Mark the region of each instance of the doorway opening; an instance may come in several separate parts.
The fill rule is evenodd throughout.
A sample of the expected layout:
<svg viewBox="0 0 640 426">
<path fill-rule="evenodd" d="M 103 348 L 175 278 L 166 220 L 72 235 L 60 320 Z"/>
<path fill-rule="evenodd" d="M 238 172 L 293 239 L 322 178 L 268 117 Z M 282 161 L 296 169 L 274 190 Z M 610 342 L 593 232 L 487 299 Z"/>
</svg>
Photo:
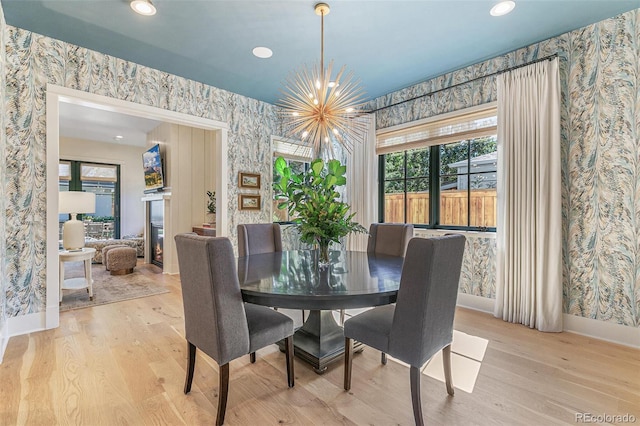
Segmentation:
<svg viewBox="0 0 640 426">
<path fill-rule="evenodd" d="M 215 175 L 215 190 L 221 205 L 227 205 L 228 174 L 227 169 L 227 137 L 228 125 L 223 122 L 192 116 L 185 114 L 98 95 L 49 84 L 47 88 L 46 103 L 47 131 L 47 224 L 46 311 L 44 321 L 46 329 L 58 327 L 59 323 L 59 263 L 58 259 L 59 239 L 58 228 L 59 218 L 58 209 L 60 136 L 60 103 L 67 103 L 144 118 L 185 126 L 212 132 L 212 164 Z M 166 252 L 171 244 L 175 233 L 191 231 L 170 224 L 163 229 L 163 250 Z M 218 209 L 217 216 L 219 235 L 227 235 L 228 222 L 226 209 Z"/>
</svg>

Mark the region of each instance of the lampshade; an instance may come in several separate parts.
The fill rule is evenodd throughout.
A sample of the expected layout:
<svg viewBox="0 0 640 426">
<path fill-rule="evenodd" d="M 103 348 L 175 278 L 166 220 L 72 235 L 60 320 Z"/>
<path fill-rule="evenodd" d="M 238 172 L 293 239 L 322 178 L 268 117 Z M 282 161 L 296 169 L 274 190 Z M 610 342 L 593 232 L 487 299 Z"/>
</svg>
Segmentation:
<svg viewBox="0 0 640 426">
<path fill-rule="evenodd" d="M 59 213 L 67 213 L 71 214 L 71 219 L 64 224 L 63 229 L 63 239 L 62 244 L 64 249 L 69 250 L 81 250 L 84 246 L 85 239 L 84 232 L 84 224 L 76 219 L 76 215 L 80 213 L 91 213 L 95 212 L 95 194 L 86 192 L 74 191 L 66 191 L 64 192 L 59 192 Z"/>
<path fill-rule="evenodd" d="M 75 191 L 63 191 L 59 193 L 59 213 L 79 214 L 84 213 L 95 213 L 96 198 L 94 193 Z"/>
</svg>

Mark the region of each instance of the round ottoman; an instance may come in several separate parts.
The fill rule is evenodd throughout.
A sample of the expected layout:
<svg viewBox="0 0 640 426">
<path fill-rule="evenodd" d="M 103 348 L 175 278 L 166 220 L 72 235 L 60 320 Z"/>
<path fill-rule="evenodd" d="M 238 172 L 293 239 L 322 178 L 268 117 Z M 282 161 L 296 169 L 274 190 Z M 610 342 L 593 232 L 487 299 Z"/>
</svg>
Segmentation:
<svg viewBox="0 0 640 426">
<path fill-rule="evenodd" d="M 132 273 L 137 261 L 137 252 L 135 248 L 129 247 L 118 247 L 109 250 L 106 259 L 106 269 L 110 271 L 111 275 L 122 275 Z"/>
<path fill-rule="evenodd" d="M 128 246 L 121 244 L 112 244 L 114 245 L 109 245 L 102 248 L 101 253 L 102 260 L 102 264 L 105 265 L 106 270 L 110 270 L 107 266 L 107 259 L 109 251 L 116 248 L 128 247 Z"/>
</svg>

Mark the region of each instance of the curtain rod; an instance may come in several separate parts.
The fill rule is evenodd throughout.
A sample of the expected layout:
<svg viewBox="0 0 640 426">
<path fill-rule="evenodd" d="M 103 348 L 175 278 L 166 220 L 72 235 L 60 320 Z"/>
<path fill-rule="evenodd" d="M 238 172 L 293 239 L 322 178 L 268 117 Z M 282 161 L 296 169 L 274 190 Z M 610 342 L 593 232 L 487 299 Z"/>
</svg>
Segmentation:
<svg viewBox="0 0 640 426">
<path fill-rule="evenodd" d="M 506 69 L 498 71 L 463 82 L 462 82 L 424 94 L 389 105 L 385 106 L 369 111 L 368 112 L 372 113 L 399 105 L 429 96 L 430 96 L 443 91 L 448 90 L 480 80 L 491 77 L 523 67 L 547 60 L 551 60 L 558 57 L 558 53 L 554 53 L 554 54 L 522 64 L 510 67 Z"/>
</svg>

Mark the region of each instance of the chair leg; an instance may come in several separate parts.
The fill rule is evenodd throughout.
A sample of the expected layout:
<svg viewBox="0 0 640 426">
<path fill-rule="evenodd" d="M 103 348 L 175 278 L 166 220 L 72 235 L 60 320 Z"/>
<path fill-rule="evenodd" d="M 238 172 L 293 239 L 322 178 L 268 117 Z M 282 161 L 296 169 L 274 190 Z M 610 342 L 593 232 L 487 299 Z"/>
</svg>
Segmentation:
<svg viewBox="0 0 640 426">
<path fill-rule="evenodd" d="M 305 310 L 300 311 L 302 312 L 302 321 L 304 324 L 305 320 Z"/>
<path fill-rule="evenodd" d="M 196 352 L 196 346 L 187 341 L 187 348 L 188 356 L 187 367 L 187 371 L 184 389 L 184 393 L 187 394 L 190 392 L 193 378 L 195 364 Z"/>
<path fill-rule="evenodd" d="M 229 384 L 229 363 L 219 366 L 219 393 L 218 408 L 216 422 L 216 426 L 222 426 L 224 423 L 224 418 L 225 418 Z"/>
<path fill-rule="evenodd" d="M 340 325 L 344 325 L 345 315 L 345 311 L 344 309 L 340 309 Z"/>
<path fill-rule="evenodd" d="M 257 353 L 254 352 L 250 353 L 250 361 L 251 363 L 255 363 L 256 361 L 256 354 Z"/>
<path fill-rule="evenodd" d="M 420 380 L 421 376 L 420 369 L 416 367 L 411 366 L 410 370 L 410 374 L 411 392 L 413 409 L 414 415 L 414 419 L 416 426 L 423 426 L 424 424 L 422 413 L 421 405 L 420 386 Z"/>
<path fill-rule="evenodd" d="M 287 373 L 288 384 L 289 388 L 294 387 L 294 361 L 293 336 L 290 336 L 285 339 L 285 353 Z"/>
<path fill-rule="evenodd" d="M 382 365 L 386 365 L 387 363 L 387 357 L 386 353 L 382 352 L 381 353 L 381 363 Z"/>
<path fill-rule="evenodd" d="M 353 342 L 351 338 L 345 337 L 345 353 L 344 376 L 344 387 L 345 391 L 350 390 L 351 384 L 352 367 L 353 351 Z"/>
<path fill-rule="evenodd" d="M 451 366 L 451 345 L 447 345 L 447 346 L 443 348 L 443 362 L 445 379 L 447 391 L 449 395 L 454 396 L 454 388 L 452 383 Z"/>
</svg>

